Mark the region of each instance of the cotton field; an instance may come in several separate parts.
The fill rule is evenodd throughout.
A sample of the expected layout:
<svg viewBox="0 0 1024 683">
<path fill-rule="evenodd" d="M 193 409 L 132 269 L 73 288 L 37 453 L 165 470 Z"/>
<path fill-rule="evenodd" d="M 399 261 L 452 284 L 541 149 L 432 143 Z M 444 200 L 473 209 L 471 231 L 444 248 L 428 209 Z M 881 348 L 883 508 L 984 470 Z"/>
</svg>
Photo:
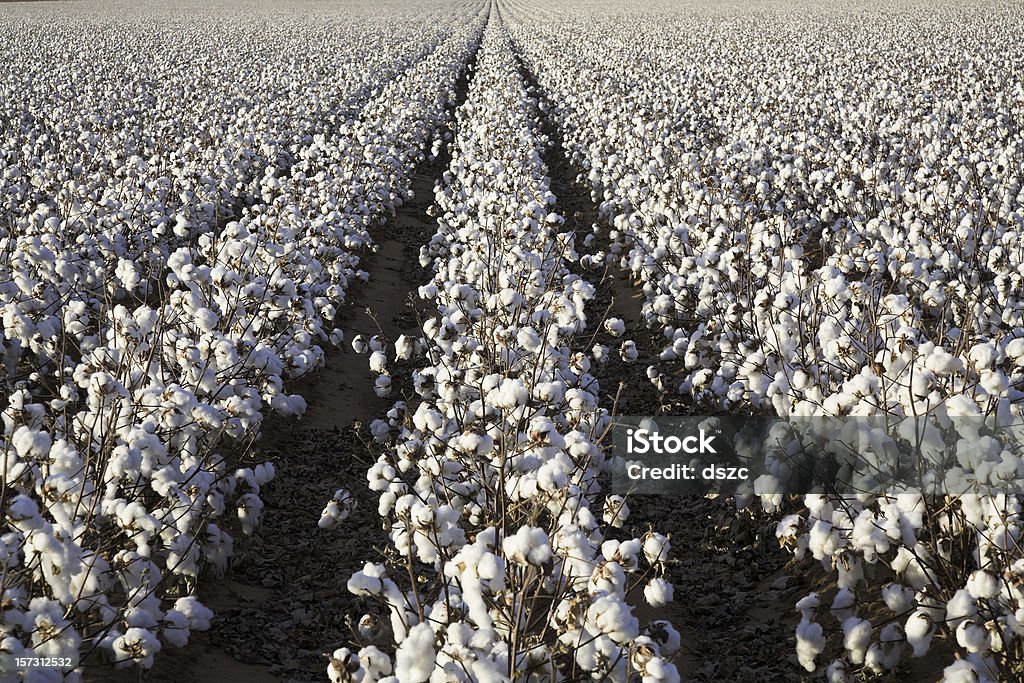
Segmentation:
<svg viewBox="0 0 1024 683">
<path fill-rule="evenodd" d="M 1024 12 L 1014 2 L 717 0 L 463 0 L 114 5 L 89 1 L 0 4 L 0 278 L 3 479 L 0 494 L 0 681 L 112 680 L 551 681 L 1012 681 L 1024 676 L 1024 552 L 1022 544 L 1024 380 Z M 625 460 L 611 445 L 618 417 L 632 415 L 839 420 L 870 469 L 845 472 L 866 485 L 855 494 L 785 489 L 780 456 L 802 445 L 777 429 L 764 445 L 769 472 L 735 495 L 631 495 L 611 483 Z M 908 443 L 952 464 L 912 486 L 889 476 L 888 463 L 904 463 Z M 894 435 L 869 420 L 904 424 Z"/>
</svg>

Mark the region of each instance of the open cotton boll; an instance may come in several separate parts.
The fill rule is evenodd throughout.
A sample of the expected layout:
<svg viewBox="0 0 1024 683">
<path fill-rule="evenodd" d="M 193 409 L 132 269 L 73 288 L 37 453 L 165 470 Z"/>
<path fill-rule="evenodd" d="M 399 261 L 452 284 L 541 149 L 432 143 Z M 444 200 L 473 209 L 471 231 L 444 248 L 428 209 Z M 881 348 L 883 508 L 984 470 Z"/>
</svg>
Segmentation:
<svg viewBox="0 0 1024 683">
<path fill-rule="evenodd" d="M 358 354 L 364 354 L 368 352 L 370 348 L 368 343 L 364 335 L 358 334 L 353 337 L 351 344 L 353 350 Z"/>
<path fill-rule="evenodd" d="M 832 602 L 830 610 L 835 618 L 841 623 L 845 622 L 855 615 L 856 609 L 856 597 L 853 591 L 848 588 L 843 588 L 838 591 Z"/>
<path fill-rule="evenodd" d="M 862 664 L 865 659 L 872 635 L 872 627 L 869 621 L 855 617 L 850 617 L 843 622 L 844 646 L 849 654 L 851 661 L 855 664 Z"/>
<path fill-rule="evenodd" d="M 370 354 L 369 361 L 369 367 L 372 372 L 381 373 L 385 371 L 387 364 L 387 355 L 382 351 L 375 351 Z"/>
<path fill-rule="evenodd" d="M 346 489 L 342 488 L 337 490 L 332 498 L 322 512 L 321 517 L 318 523 L 319 528 L 327 530 L 332 530 L 338 527 L 341 522 L 348 518 L 356 506 L 356 501 Z"/>
<path fill-rule="evenodd" d="M 435 636 L 429 624 L 421 623 L 412 627 L 406 637 L 398 647 L 395 657 L 395 676 L 404 683 L 426 683 L 430 678 L 435 666 Z"/>
<path fill-rule="evenodd" d="M 975 600 L 967 589 L 959 589 L 954 595 L 946 604 L 946 622 L 951 626 L 956 626 L 964 620 L 977 614 L 977 606 Z"/>
<path fill-rule="evenodd" d="M 168 643 L 176 647 L 184 647 L 188 642 L 190 635 L 190 621 L 188 616 L 176 610 L 171 609 L 164 614 L 161 634 Z"/>
<path fill-rule="evenodd" d="M 663 607 L 673 601 L 674 589 L 672 584 L 662 578 L 655 578 L 648 582 L 644 589 L 644 596 L 650 606 L 656 608 Z"/>
<path fill-rule="evenodd" d="M 625 363 L 630 364 L 635 362 L 639 356 L 639 352 L 634 341 L 628 340 L 623 342 L 620 348 L 620 356 Z"/>
<path fill-rule="evenodd" d="M 998 581 L 994 575 L 984 570 L 979 569 L 972 572 L 967 581 L 966 588 L 970 596 L 976 600 L 994 598 L 999 595 L 1000 590 Z"/>
<path fill-rule="evenodd" d="M 610 495 L 606 497 L 603 512 L 603 521 L 610 526 L 617 528 L 623 528 L 625 521 L 630 517 L 630 510 L 624 497 L 619 495 Z"/>
<path fill-rule="evenodd" d="M 355 681 L 362 681 L 366 674 L 357 655 L 348 648 L 338 648 L 330 655 L 327 670 L 329 680 L 333 683 L 349 683 Z"/>
<path fill-rule="evenodd" d="M 623 335 L 625 331 L 625 324 L 622 319 L 613 317 L 605 320 L 604 326 L 606 331 L 614 337 L 619 337 Z"/>
<path fill-rule="evenodd" d="M 970 661 L 961 659 L 944 668 L 943 673 L 942 683 L 984 683 L 992 681 L 992 679 L 980 673 L 976 667 Z"/>
<path fill-rule="evenodd" d="M 507 537 L 503 540 L 502 547 L 505 557 L 511 561 L 521 565 L 541 565 L 547 562 L 551 557 L 551 548 L 547 533 L 542 529 L 535 527 L 523 526 L 512 536 Z"/>
<path fill-rule="evenodd" d="M 824 651 L 826 643 L 821 625 L 803 618 L 796 628 L 796 646 L 798 661 L 805 670 L 812 672 L 817 668 L 815 658 Z"/>
<path fill-rule="evenodd" d="M 896 583 L 891 582 L 885 585 L 882 589 L 882 598 L 888 608 L 896 614 L 901 614 L 912 608 L 914 601 L 914 590 Z"/>
<path fill-rule="evenodd" d="M 671 544 L 668 537 L 659 533 L 652 531 L 648 531 L 642 539 L 644 555 L 648 563 L 652 566 L 668 561 Z"/>
<path fill-rule="evenodd" d="M 912 647 L 914 657 L 923 657 L 928 652 L 935 629 L 931 617 L 926 610 L 918 609 L 907 620 L 904 627 L 908 644 Z"/>
<path fill-rule="evenodd" d="M 113 646 L 114 653 L 118 660 L 118 666 L 135 664 L 144 669 L 152 668 L 155 654 L 161 650 L 161 644 L 156 636 L 147 629 L 132 627 L 114 641 Z"/>
</svg>

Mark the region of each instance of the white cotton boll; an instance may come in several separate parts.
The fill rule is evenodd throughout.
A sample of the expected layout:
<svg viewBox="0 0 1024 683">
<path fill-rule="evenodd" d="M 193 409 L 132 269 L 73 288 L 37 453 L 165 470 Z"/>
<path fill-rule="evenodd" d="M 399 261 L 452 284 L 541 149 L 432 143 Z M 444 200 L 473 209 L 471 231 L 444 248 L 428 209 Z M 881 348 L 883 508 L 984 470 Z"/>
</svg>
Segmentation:
<svg viewBox="0 0 1024 683">
<path fill-rule="evenodd" d="M 677 652 L 681 646 L 681 636 L 677 630 L 668 621 L 658 620 L 650 623 L 645 630 L 645 634 L 647 635 L 659 645 L 661 654 L 666 655 L 671 655 Z"/>
<path fill-rule="evenodd" d="M 888 608 L 896 614 L 902 614 L 911 608 L 914 602 L 914 591 L 909 588 L 893 582 L 882 587 L 882 598 Z"/>
<path fill-rule="evenodd" d="M 276 472 L 274 464 L 268 461 L 258 464 L 253 470 L 254 479 L 259 486 L 264 486 L 274 479 Z"/>
<path fill-rule="evenodd" d="M 630 510 L 623 496 L 617 495 L 610 495 L 606 497 L 603 513 L 603 521 L 610 526 L 617 528 L 622 528 L 626 520 L 629 518 Z"/>
<path fill-rule="evenodd" d="M 502 547 L 505 556 L 511 561 L 521 565 L 541 565 L 547 562 L 551 557 L 551 547 L 547 533 L 542 529 L 536 527 L 522 526 L 514 535 L 504 538 Z"/>
<path fill-rule="evenodd" d="M 358 354 L 366 354 L 369 350 L 369 345 L 364 336 L 358 333 L 352 340 L 351 345 L 353 350 Z"/>
<path fill-rule="evenodd" d="M 844 646 L 850 654 L 851 661 L 855 664 L 863 664 L 871 639 L 872 631 L 871 622 L 855 617 L 851 617 L 843 622 Z"/>
<path fill-rule="evenodd" d="M 161 644 L 156 636 L 146 629 L 134 627 L 126 630 L 124 634 L 116 639 L 113 644 L 115 654 L 119 662 L 132 662 L 144 669 L 152 668 L 155 654 L 161 650 Z"/>
<path fill-rule="evenodd" d="M 375 646 L 370 645 L 359 650 L 358 657 L 366 673 L 366 681 L 375 681 L 391 674 L 392 670 L 392 666 L 390 658 Z"/>
<path fill-rule="evenodd" d="M 327 670 L 329 680 L 333 683 L 347 683 L 364 680 L 365 672 L 356 654 L 347 648 L 339 648 L 332 653 L 329 659 Z"/>
<path fill-rule="evenodd" d="M 974 599 L 966 589 L 959 589 L 954 595 L 946 604 L 946 622 L 951 626 L 956 626 L 962 621 L 977 614 L 977 606 Z"/>
<path fill-rule="evenodd" d="M 639 623 L 637 619 L 632 613 L 632 609 L 626 602 L 616 595 L 600 595 L 594 599 L 587 610 L 586 618 L 587 622 L 595 631 L 605 634 L 616 643 L 622 644 L 630 642 L 639 635 Z"/>
<path fill-rule="evenodd" d="M 639 353 L 635 342 L 631 340 L 628 340 L 623 342 L 620 348 L 620 356 L 623 361 L 628 364 L 634 363 L 638 359 Z"/>
<path fill-rule="evenodd" d="M 946 667 L 943 671 L 942 683 L 977 683 L 990 680 L 986 677 L 981 677 L 973 664 L 966 660 L 959 660 Z"/>
<path fill-rule="evenodd" d="M 395 676 L 404 683 L 427 683 L 434 669 L 436 653 L 435 646 L 435 636 L 429 624 L 421 623 L 412 627 L 397 649 L 395 656 Z"/>
<path fill-rule="evenodd" d="M 406 335 L 402 334 L 397 339 L 395 343 L 396 353 L 397 358 L 404 360 L 410 360 L 413 356 L 415 349 L 415 344 L 414 340 Z"/>
<path fill-rule="evenodd" d="M 326 530 L 332 530 L 338 527 L 340 523 L 348 518 L 356 506 L 355 500 L 347 490 L 343 488 L 337 490 L 334 494 L 333 499 L 329 502 L 322 512 L 321 517 L 318 523 L 319 528 Z"/>
<path fill-rule="evenodd" d="M 655 578 L 648 582 L 644 589 L 644 595 L 646 600 L 651 607 L 658 608 L 663 607 L 673 601 L 674 589 L 671 583 L 662 578 Z"/>
<path fill-rule="evenodd" d="M 187 615 L 173 609 L 167 611 L 164 616 L 163 621 L 164 625 L 161 634 L 168 643 L 179 648 L 184 647 L 188 642 L 190 635 L 190 621 Z"/>
<path fill-rule="evenodd" d="M 372 372 L 377 373 L 381 373 L 385 371 L 387 364 L 387 355 L 381 351 L 375 351 L 369 355 L 369 367 Z"/>
<path fill-rule="evenodd" d="M 1024 367 L 1024 338 L 1019 338 L 1011 341 L 1006 345 L 1005 350 L 1006 356 L 1018 366 Z"/>
<path fill-rule="evenodd" d="M 807 672 L 813 672 L 817 667 L 815 661 L 816 657 L 824 651 L 826 642 L 823 634 L 823 630 L 820 624 L 803 619 L 796 628 L 796 647 L 798 660 Z"/>
<path fill-rule="evenodd" d="M 592 349 L 592 356 L 596 362 L 600 364 L 607 362 L 608 358 L 609 349 L 607 346 L 599 344 L 595 344 Z"/>
<path fill-rule="evenodd" d="M 218 315 L 213 311 L 208 308 L 200 308 L 195 311 L 194 318 L 199 329 L 205 332 L 209 332 L 215 328 L 219 319 Z"/>
<path fill-rule="evenodd" d="M 517 341 L 522 348 L 531 353 L 537 353 L 542 348 L 543 344 L 541 337 L 532 327 L 522 327 L 518 332 L 516 337 Z"/>
<path fill-rule="evenodd" d="M 990 599 L 995 597 L 1000 593 L 999 583 L 994 575 L 984 570 L 975 570 L 970 576 L 966 584 L 966 588 L 968 592 L 975 600 L 984 599 Z"/>
<path fill-rule="evenodd" d="M 820 605 L 820 599 L 818 593 L 812 592 L 798 601 L 795 606 L 800 613 L 803 620 L 810 621 L 815 611 Z"/>
<path fill-rule="evenodd" d="M 934 373 L 941 375 L 957 372 L 963 369 L 963 363 L 958 357 L 954 356 L 941 347 L 935 347 L 925 361 L 925 366 Z"/>
<path fill-rule="evenodd" d="M 213 611 L 206 607 L 194 596 L 185 596 L 177 599 L 174 604 L 173 609 L 185 615 L 189 621 L 189 629 L 196 631 L 202 631 L 209 630 L 211 626 L 211 622 L 214 616 Z"/>
<path fill-rule="evenodd" d="M 855 679 L 848 669 L 849 665 L 844 660 L 840 659 L 832 662 L 826 669 L 825 679 L 830 683 L 853 683 Z"/>
<path fill-rule="evenodd" d="M 650 565 L 653 566 L 668 560 L 671 544 L 667 536 L 654 532 L 648 532 L 643 538 L 643 550 L 645 557 Z"/>
<path fill-rule="evenodd" d="M 343 343 L 344 339 L 344 331 L 338 328 L 333 328 L 330 333 L 329 338 L 330 343 L 335 346 L 339 346 Z"/>
<path fill-rule="evenodd" d="M 264 505 L 262 501 L 256 493 L 245 493 L 239 500 L 239 505 L 237 509 L 237 515 L 242 524 L 243 533 L 250 536 L 254 533 L 260 522 Z"/>
<path fill-rule="evenodd" d="M 956 638 L 959 645 L 971 653 L 987 652 L 990 645 L 990 634 L 984 625 L 980 624 L 973 620 L 967 620 L 960 623 L 956 631 Z"/>
<path fill-rule="evenodd" d="M 904 628 L 908 644 L 912 647 L 914 657 L 923 657 L 928 651 L 934 631 L 932 620 L 927 611 L 919 609 L 908 618 Z"/>
<path fill-rule="evenodd" d="M 853 591 L 848 588 L 842 588 L 837 593 L 831 605 L 830 610 L 835 618 L 841 623 L 845 622 L 849 619 L 854 616 L 856 609 L 856 597 Z"/>
<path fill-rule="evenodd" d="M 622 319 L 613 317 L 606 320 L 604 324 L 606 331 L 614 337 L 621 337 L 625 331 L 625 323 Z"/>
<path fill-rule="evenodd" d="M 385 398 L 391 394 L 392 386 L 392 378 L 388 375 L 381 375 L 375 379 L 374 390 L 376 395 L 381 398 Z"/>
</svg>

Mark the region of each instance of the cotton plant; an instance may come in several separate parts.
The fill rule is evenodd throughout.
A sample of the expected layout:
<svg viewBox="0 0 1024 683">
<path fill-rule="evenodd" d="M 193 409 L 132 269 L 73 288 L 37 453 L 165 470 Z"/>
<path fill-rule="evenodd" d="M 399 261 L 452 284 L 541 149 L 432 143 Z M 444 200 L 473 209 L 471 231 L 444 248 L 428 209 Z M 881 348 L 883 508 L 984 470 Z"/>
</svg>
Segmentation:
<svg viewBox="0 0 1024 683">
<path fill-rule="evenodd" d="M 601 480 L 611 461 L 600 439 L 609 422 L 588 357 L 572 348 L 589 328 L 585 308 L 596 289 L 571 271 L 578 258 L 572 233 L 564 232 L 541 153 L 537 104 L 526 90 L 502 23 L 491 15 L 465 105 L 458 110 L 450 167 L 435 190 L 439 231 L 421 250 L 421 263 L 434 271 L 433 279 L 418 292 L 438 313 L 423 322 L 422 348 L 411 356 L 422 365 L 412 373 L 417 402 L 399 405 L 371 427 L 380 455 L 367 474 L 396 555 L 389 562 L 368 564 L 347 582 L 351 593 L 382 603 L 387 613 L 390 665 L 369 673 L 357 648 L 335 651 L 327 674 L 334 680 L 374 680 L 386 670 L 402 681 L 553 679 L 578 675 L 623 679 L 638 674 L 651 681 L 680 679 L 671 659 L 680 637 L 666 622 L 641 624 L 633 611 L 644 600 L 661 607 L 672 599 L 672 587 L 663 575 L 671 544 L 656 532 L 619 542 L 608 536 L 628 534 L 629 503 L 621 496 L 601 496 Z"/>
</svg>

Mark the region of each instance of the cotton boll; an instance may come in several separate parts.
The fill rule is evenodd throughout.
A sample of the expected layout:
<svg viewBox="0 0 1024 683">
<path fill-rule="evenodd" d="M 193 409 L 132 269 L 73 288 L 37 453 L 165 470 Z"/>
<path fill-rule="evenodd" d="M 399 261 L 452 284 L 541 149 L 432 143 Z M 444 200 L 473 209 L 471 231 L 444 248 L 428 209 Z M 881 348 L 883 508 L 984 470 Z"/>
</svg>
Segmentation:
<svg viewBox="0 0 1024 683">
<path fill-rule="evenodd" d="M 625 498 L 619 495 L 611 495 L 606 498 L 604 508 L 603 517 L 603 521 L 607 524 L 615 528 L 622 528 L 625 522 L 629 518 L 630 510 L 626 503 Z"/>
<path fill-rule="evenodd" d="M 803 620 L 810 621 L 812 618 L 816 609 L 820 606 L 820 598 L 816 592 L 812 592 L 799 600 L 795 606 L 800 613 Z"/>
<path fill-rule="evenodd" d="M 551 546 L 546 532 L 542 529 L 535 527 L 523 526 L 512 536 L 504 538 L 502 547 L 505 557 L 511 561 L 521 565 L 541 565 L 547 562 L 551 557 Z"/>
<path fill-rule="evenodd" d="M 183 647 L 187 644 L 190 634 L 190 621 L 187 615 L 172 609 L 166 612 L 163 619 L 163 627 L 161 634 L 168 643 L 176 647 Z"/>
<path fill-rule="evenodd" d="M 656 532 L 650 531 L 643 536 L 643 550 L 645 557 L 650 565 L 653 566 L 668 560 L 671 547 L 668 537 Z"/>
<path fill-rule="evenodd" d="M 625 331 L 625 324 L 622 319 L 613 317 L 605 320 L 604 326 L 606 331 L 614 337 L 621 337 Z"/>
<path fill-rule="evenodd" d="M 815 661 L 816 657 L 824 651 L 826 643 L 821 625 L 803 618 L 796 628 L 797 655 L 799 663 L 809 672 L 813 672 L 817 667 Z"/>
<path fill-rule="evenodd" d="M 914 657 L 923 657 L 928 651 L 930 643 L 935 631 L 931 618 L 926 611 L 919 609 L 908 618 L 904 628 L 908 643 L 912 647 Z"/>
<path fill-rule="evenodd" d="M 635 639 L 639 634 L 639 627 L 637 619 L 632 613 L 632 608 L 618 596 L 610 595 L 600 595 L 593 600 L 587 610 L 587 621 L 596 632 L 604 633 L 616 643 L 623 644 Z"/>
<path fill-rule="evenodd" d="M 967 618 L 972 617 L 977 614 L 977 606 L 974 599 L 966 589 L 959 589 L 954 595 L 946 604 L 946 622 L 951 626 L 955 626 Z"/>
<path fill-rule="evenodd" d="M 435 666 L 435 636 L 429 624 L 421 623 L 412 627 L 406 637 L 398 647 L 395 657 L 395 674 L 400 681 L 411 683 L 427 683 Z"/>
<path fill-rule="evenodd" d="M 409 360 L 412 358 L 415 351 L 415 341 L 402 333 L 395 342 L 396 354 L 399 359 L 404 360 Z"/>
<path fill-rule="evenodd" d="M 971 653 L 988 652 L 990 644 L 990 635 L 985 626 L 971 619 L 962 622 L 957 626 L 956 633 L 957 643 L 966 650 Z"/>
<path fill-rule="evenodd" d="M 392 380 L 389 375 L 383 374 L 376 378 L 374 385 L 374 390 L 376 395 L 381 398 L 385 398 L 391 394 L 392 386 Z"/>
<path fill-rule="evenodd" d="M 970 596 L 976 600 L 994 598 L 1000 593 L 999 584 L 995 576 L 984 570 L 975 570 L 970 576 L 967 581 L 966 588 Z"/>
<path fill-rule="evenodd" d="M 914 601 L 914 590 L 896 583 L 888 583 L 882 589 L 882 598 L 888 608 L 896 614 L 901 614 L 912 608 Z"/>
<path fill-rule="evenodd" d="M 639 355 L 639 352 L 635 343 L 631 339 L 623 342 L 620 348 L 620 356 L 625 363 L 630 364 L 636 361 Z"/>
<path fill-rule="evenodd" d="M 342 488 L 337 490 L 332 498 L 322 512 L 321 517 L 318 523 L 319 528 L 326 530 L 332 530 L 338 527 L 342 521 L 348 518 L 356 506 L 356 501 L 346 489 Z"/>
<path fill-rule="evenodd" d="M 671 655 L 678 651 L 681 645 L 681 637 L 678 631 L 672 627 L 671 623 L 667 621 L 654 621 L 649 624 L 645 631 L 646 635 L 650 637 L 658 644 L 663 655 Z"/>
<path fill-rule="evenodd" d="M 644 596 L 650 606 L 656 608 L 663 607 L 672 601 L 674 592 L 672 584 L 661 578 L 655 578 L 648 582 L 644 589 Z"/>
<path fill-rule="evenodd" d="M 133 627 L 126 630 L 124 634 L 117 638 L 112 645 L 119 663 L 133 663 L 144 669 L 152 668 L 155 654 L 161 650 L 161 644 L 155 635 L 146 629 Z"/>
<path fill-rule="evenodd" d="M 381 351 L 375 351 L 370 354 L 369 361 L 369 367 L 372 372 L 377 373 L 381 373 L 386 370 L 387 362 L 387 356 Z"/>
<path fill-rule="evenodd" d="M 367 680 L 371 681 L 380 679 L 391 674 L 392 670 L 391 660 L 382 652 L 377 647 L 370 645 L 360 649 L 358 656 L 360 662 L 367 675 Z"/>
<path fill-rule="evenodd" d="M 849 653 L 851 661 L 855 664 L 860 664 L 864 662 L 871 639 L 872 631 L 871 622 L 855 617 L 850 617 L 843 622 L 844 646 Z"/>
<path fill-rule="evenodd" d="M 978 683 L 991 680 L 986 677 L 980 676 L 978 671 L 973 664 L 966 660 L 958 660 L 943 670 L 943 683 Z"/>
<path fill-rule="evenodd" d="M 834 617 L 841 623 L 845 622 L 854 616 L 856 611 L 856 597 L 853 591 L 847 588 L 842 588 L 837 593 L 833 601 L 830 609 Z"/>
<path fill-rule="evenodd" d="M 341 648 L 334 651 L 329 658 L 327 670 L 328 678 L 334 683 L 345 683 L 362 680 L 365 675 L 362 665 L 357 655 L 347 648 Z"/>
</svg>

